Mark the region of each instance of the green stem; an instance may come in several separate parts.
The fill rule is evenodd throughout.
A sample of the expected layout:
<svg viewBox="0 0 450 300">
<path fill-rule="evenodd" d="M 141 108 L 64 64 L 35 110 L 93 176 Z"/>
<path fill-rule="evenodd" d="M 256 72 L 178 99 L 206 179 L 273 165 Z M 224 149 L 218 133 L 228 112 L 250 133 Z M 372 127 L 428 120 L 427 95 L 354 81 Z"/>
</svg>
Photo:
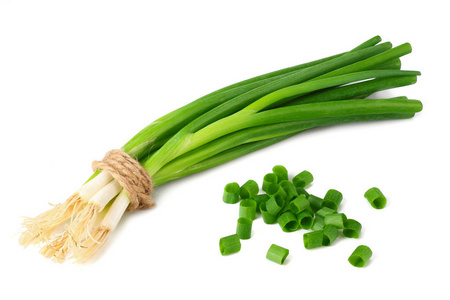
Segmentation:
<svg viewBox="0 0 450 300">
<path fill-rule="evenodd" d="M 362 115 L 338 118 L 322 119 L 304 122 L 296 122 L 265 126 L 244 130 L 212 142 L 185 154 L 179 157 L 167 165 L 154 175 L 152 179 L 156 186 L 161 185 L 168 182 L 203 170 L 265 147 L 308 129 L 337 124 L 350 123 L 354 122 L 409 118 L 413 117 L 415 113 L 403 113 L 395 114 Z"/>
<path fill-rule="evenodd" d="M 156 152 L 147 160 L 143 164 L 151 176 L 155 174 L 159 169 L 171 160 L 183 153 L 184 149 L 189 143 L 189 139 L 192 134 L 211 123 L 228 116 L 238 111 L 247 106 L 256 100 L 270 93 L 287 87 L 291 85 L 303 82 L 341 67 L 359 61 L 363 60 L 390 49 L 391 43 L 385 43 L 354 52 L 349 52 L 340 56 L 327 61 L 305 69 L 301 69 L 289 74 L 281 79 L 275 80 L 238 96 L 212 109 L 187 125 L 176 134 L 160 149 Z"/>
</svg>

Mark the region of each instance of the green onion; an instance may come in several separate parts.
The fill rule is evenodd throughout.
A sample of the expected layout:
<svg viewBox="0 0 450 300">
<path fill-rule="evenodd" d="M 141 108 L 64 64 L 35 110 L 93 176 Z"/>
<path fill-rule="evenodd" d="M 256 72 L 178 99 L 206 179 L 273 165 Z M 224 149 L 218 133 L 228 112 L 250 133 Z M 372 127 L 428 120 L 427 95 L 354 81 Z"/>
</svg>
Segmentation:
<svg viewBox="0 0 450 300">
<path fill-rule="evenodd" d="M 267 195 L 272 196 L 276 196 L 283 199 L 286 199 L 287 195 L 285 191 L 283 189 L 279 184 L 272 184 L 270 185 L 269 185 L 267 190 L 266 191 Z"/>
<path fill-rule="evenodd" d="M 283 181 L 279 182 L 280 187 L 285 191 L 286 195 L 286 200 L 289 201 L 290 201 L 295 198 L 298 194 L 296 189 L 292 182 L 287 180 L 281 180 Z"/>
<path fill-rule="evenodd" d="M 270 196 L 270 198 L 265 202 L 265 206 L 267 210 L 268 213 L 272 215 L 277 215 L 283 208 L 285 204 L 285 202 L 284 198 L 280 197 L 278 197 L 274 195 L 275 196 Z"/>
<path fill-rule="evenodd" d="M 267 259 L 278 264 L 283 265 L 287 256 L 289 255 L 289 250 L 280 246 L 276 245 L 277 244 L 272 244 L 269 249 L 266 256 Z"/>
<path fill-rule="evenodd" d="M 323 201 L 325 201 L 321 198 L 310 194 L 307 198 L 310 203 L 310 206 L 313 211 L 316 212 L 320 209 L 321 209 Z"/>
<path fill-rule="evenodd" d="M 278 178 L 276 174 L 272 173 L 269 173 L 265 175 L 263 179 L 262 190 L 266 192 L 272 184 L 277 184 L 278 182 Z"/>
<path fill-rule="evenodd" d="M 318 231 L 314 231 L 306 233 L 303 236 L 303 242 L 306 249 L 311 249 L 316 248 L 322 246 L 323 242 L 323 231 L 321 230 L 316 230 Z"/>
<path fill-rule="evenodd" d="M 287 181 L 288 179 L 288 172 L 286 168 L 284 166 L 280 165 L 277 165 L 272 168 L 273 173 L 277 176 L 278 183 L 285 180 Z"/>
<path fill-rule="evenodd" d="M 386 203 L 386 199 L 385 197 L 379 189 L 375 187 L 373 187 L 366 191 L 366 194 L 365 192 L 364 197 L 368 200 L 372 207 L 376 208 L 377 209 L 381 209 L 385 207 Z"/>
<path fill-rule="evenodd" d="M 307 199 L 310 195 L 304 188 L 296 187 L 297 194 L 300 195 L 305 195 Z"/>
<path fill-rule="evenodd" d="M 306 171 L 303 171 L 294 177 L 292 181 L 295 186 L 300 188 L 304 188 L 310 184 L 313 180 L 313 176 L 310 172 L 305 170 Z"/>
<path fill-rule="evenodd" d="M 267 211 L 267 206 L 266 208 L 267 202 L 268 201 L 261 203 L 260 206 L 261 215 L 264 222 L 264 223 L 269 224 L 274 224 L 277 222 L 278 216 L 277 214 L 272 214 Z"/>
<path fill-rule="evenodd" d="M 353 266 L 358 267 L 360 268 L 365 266 L 371 257 L 372 256 L 372 252 L 370 248 L 369 247 L 364 245 L 359 245 L 350 256 L 348 260 Z"/>
<path fill-rule="evenodd" d="M 344 228 L 347 221 L 347 218 L 345 214 L 343 213 L 331 213 L 333 214 L 328 214 L 324 216 L 324 224 L 327 225 L 332 225 L 340 229 L 342 229 Z"/>
<path fill-rule="evenodd" d="M 251 199 L 243 199 L 240 203 L 239 213 L 239 217 L 242 218 L 247 218 L 254 221 L 255 217 L 257 204 L 255 200 Z"/>
<path fill-rule="evenodd" d="M 313 224 L 313 215 L 310 211 L 306 210 L 302 210 L 297 216 L 297 218 L 301 228 L 304 229 L 311 229 Z"/>
<path fill-rule="evenodd" d="M 329 246 L 336 240 L 339 235 L 339 231 L 338 228 L 332 225 L 325 225 L 322 231 L 323 231 L 323 245 L 325 246 Z"/>
<path fill-rule="evenodd" d="M 311 211 L 310 202 L 307 200 L 305 195 L 300 195 L 298 196 L 290 202 L 289 208 L 294 214 L 298 214 L 305 210 Z"/>
<path fill-rule="evenodd" d="M 320 216 L 315 216 L 312 228 L 311 229 L 315 231 L 323 229 L 325 225 L 324 220 L 324 218 Z"/>
<path fill-rule="evenodd" d="M 240 191 L 240 197 L 243 199 L 248 199 L 258 194 L 259 192 L 259 188 L 257 183 L 253 180 L 249 180 L 241 186 Z"/>
<path fill-rule="evenodd" d="M 225 189 L 224 187 L 223 200 L 224 202 L 230 204 L 234 204 L 238 202 L 239 202 L 239 190 L 240 188 L 238 183 L 234 182 L 226 184 Z"/>
<path fill-rule="evenodd" d="M 240 239 L 239 238 L 237 234 L 234 234 L 229 236 L 221 238 L 219 242 L 219 246 L 221 254 L 224 255 L 229 255 L 240 251 L 241 247 Z"/>
<path fill-rule="evenodd" d="M 362 227 L 362 225 L 357 221 L 353 219 L 348 219 L 346 223 L 343 231 L 343 235 L 346 237 L 352 238 L 356 238 L 355 239 L 359 237 Z"/>
<path fill-rule="evenodd" d="M 252 223 L 253 222 L 252 219 L 249 219 L 244 217 L 240 217 L 237 221 L 237 224 L 236 233 L 240 240 L 241 239 L 248 239 L 251 237 Z"/>
<path fill-rule="evenodd" d="M 327 207 L 337 211 L 339 206 L 341 203 L 343 198 L 342 194 L 338 191 L 334 189 L 329 189 L 324 197 L 324 201 L 322 203 L 322 207 Z"/>
<path fill-rule="evenodd" d="M 322 208 L 316 212 L 316 216 L 319 216 L 325 218 L 326 215 L 332 214 L 336 213 L 336 211 L 326 207 L 324 207 Z"/>
<path fill-rule="evenodd" d="M 283 213 L 278 217 L 277 221 L 284 232 L 292 232 L 298 230 L 300 225 L 297 219 L 296 215 L 289 211 Z"/>
<path fill-rule="evenodd" d="M 234 84 L 198 99 L 158 119 L 145 128 L 123 146 L 122 150 L 138 161 L 149 175 L 154 187 L 215 166 L 270 145 L 312 128 L 352 122 L 411 118 L 423 108 L 421 102 L 404 97 L 389 99 L 363 99 L 369 94 L 389 86 L 395 87 L 413 84 L 420 72 L 399 70 L 398 58 L 412 51 L 408 43 L 393 48 L 391 42 L 379 44 L 380 38 L 376 36 L 352 50 L 308 63 L 276 71 Z M 67 257 L 72 257 L 77 261 L 86 261 L 104 244 L 131 202 L 128 194 L 119 183 L 106 171 L 97 171 L 76 193 L 61 205 L 56 206 L 39 217 L 27 219 L 24 224 L 26 230 L 20 238 L 20 244 L 25 245 L 43 243 L 45 256 L 61 261 Z M 283 199 L 288 196 L 284 189 L 272 183 L 263 190 L 273 198 L 259 204 L 261 211 L 264 203 L 268 212 L 276 215 L 290 203 Z M 297 194 L 307 194 L 303 189 L 313 180 L 309 172 L 295 176 L 293 181 Z M 256 196 L 259 190 L 255 182 L 247 182 L 240 190 L 240 197 L 250 199 Z M 286 180 L 284 169 L 278 166 L 272 171 L 280 175 L 276 182 Z M 61 235 L 52 237 L 52 233 L 66 221 L 68 225 Z M 230 202 L 236 201 L 235 196 L 227 195 L 223 201 Z M 324 93 L 319 97 L 312 95 Z"/>
<path fill-rule="evenodd" d="M 253 199 L 256 203 L 256 213 L 259 213 L 260 211 L 260 206 L 262 203 L 267 201 L 270 197 L 266 194 L 262 194 L 254 196 L 253 195 Z"/>
</svg>

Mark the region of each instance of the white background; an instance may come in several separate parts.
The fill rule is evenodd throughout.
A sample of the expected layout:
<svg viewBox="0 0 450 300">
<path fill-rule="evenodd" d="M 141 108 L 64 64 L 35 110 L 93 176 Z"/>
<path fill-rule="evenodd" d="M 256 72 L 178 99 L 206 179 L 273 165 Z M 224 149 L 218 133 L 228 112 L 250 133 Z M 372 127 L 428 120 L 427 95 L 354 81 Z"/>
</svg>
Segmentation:
<svg viewBox="0 0 450 300">
<path fill-rule="evenodd" d="M 0 271 L 3 275 L 0 299 L 23 299 L 35 296 L 51 299 L 147 298 L 158 299 L 267 299 L 275 297 L 357 299 L 401 298 L 448 299 L 448 268 L 449 171 L 448 120 L 449 21 L 445 1 L 237 1 L 0 1 L 0 67 L 1 193 L 0 226 L 1 242 Z M 127 214 L 103 250 L 86 265 L 56 264 L 40 256 L 35 246 L 22 250 L 17 241 L 22 216 L 34 216 L 49 208 L 48 204 L 61 202 L 89 177 L 91 160 L 101 159 L 106 151 L 119 147 L 151 121 L 207 93 L 232 83 L 270 71 L 346 51 L 376 34 L 396 45 L 406 42 L 412 43 L 413 53 L 403 58 L 403 68 L 423 71 L 415 86 L 379 93 L 377 97 L 406 96 L 424 101 L 424 110 L 413 119 L 341 126 L 310 131 L 268 148 L 204 172 L 157 188 L 155 196 L 157 208 Z M 340 239 L 331 247 L 314 250 L 303 249 L 302 232 L 283 233 L 277 225 L 265 225 L 260 218 L 254 222 L 251 240 L 243 241 L 241 253 L 225 257 L 219 254 L 218 239 L 234 232 L 238 206 L 226 205 L 221 200 L 223 186 L 230 181 L 260 180 L 276 164 L 284 164 L 293 176 L 306 168 L 314 174 L 315 182 L 308 190 L 321 197 L 330 188 L 339 189 L 344 195 L 342 211 L 364 224 L 360 240 Z M 353 268 L 346 260 L 359 243 L 369 245 L 375 254 L 364 269 Z M 370 186 L 378 186 L 389 199 L 385 210 L 373 210 L 362 196 Z M 285 265 L 279 266 L 265 259 L 266 252 L 272 242 L 288 248 L 290 255 Z"/>
</svg>

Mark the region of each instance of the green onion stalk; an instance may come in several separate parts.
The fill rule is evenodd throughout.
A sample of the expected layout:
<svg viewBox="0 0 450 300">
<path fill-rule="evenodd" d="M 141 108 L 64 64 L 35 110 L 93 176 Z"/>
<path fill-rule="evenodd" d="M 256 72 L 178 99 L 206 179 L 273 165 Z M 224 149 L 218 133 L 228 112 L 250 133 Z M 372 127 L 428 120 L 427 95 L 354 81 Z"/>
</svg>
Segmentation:
<svg viewBox="0 0 450 300">
<path fill-rule="evenodd" d="M 393 48 L 390 42 L 381 43 L 381 38 L 376 36 L 349 51 L 307 63 L 279 70 L 236 83 L 202 97 L 154 121 L 131 139 L 121 149 L 140 164 L 150 176 L 153 188 L 166 183 L 215 166 L 286 139 L 308 129 L 345 123 L 410 118 L 422 109 L 422 102 L 404 97 L 385 99 L 367 99 L 369 95 L 375 92 L 414 84 L 421 72 L 401 70 L 400 57 L 412 52 L 411 45 L 406 43 Z M 25 218 L 23 224 L 24 230 L 18 241 L 25 247 L 32 244 L 42 246 L 40 251 L 44 256 L 59 262 L 70 259 L 83 263 L 91 258 L 104 244 L 131 203 L 130 196 L 121 184 L 106 170 L 98 170 L 66 201 L 33 218 Z M 56 234 L 55 230 L 65 223 L 65 229 L 62 233 Z"/>
</svg>

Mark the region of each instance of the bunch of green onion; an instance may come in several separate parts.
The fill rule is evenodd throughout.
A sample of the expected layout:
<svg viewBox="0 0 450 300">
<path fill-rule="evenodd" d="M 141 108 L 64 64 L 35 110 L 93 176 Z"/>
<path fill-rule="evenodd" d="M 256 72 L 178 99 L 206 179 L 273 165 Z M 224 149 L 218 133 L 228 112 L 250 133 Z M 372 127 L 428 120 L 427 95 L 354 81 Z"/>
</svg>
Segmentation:
<svg viewBox="0 0 450 300">
<path fill-rule="evenodd" d="M 423 108 L 421 102 L 403 97 L 388 99 L 365 99 L 369 95 L 378 91 L 414 84 L 420 72 L 400 70 L 400 57 L 411 52 L 411 46 L 407 43 L 393 48 L 391 42 L 381 43 L 381 38 L 377 36 L 349 51 L 322 59 L 258 76 L 226 87 L 198 99 L 158 119 L 146 127 L 123 146 L 122 150 L 137 160 L 147 171 L 155 187 L 174 180 L 209 168 L 278 142 L 305 130 L 321 126 L 352 122 L 411 118 Z M 102 171 L 98 171 L 65 202 L 34 218 L 26 218 L 23 224 L 25 229 L 18 241 L 24 246 L 35 244 L 42 246 L 41 254 L 58 262 L 73 258 L 77 262 L 84 262 L 97 252 L 117 225 L 130 203 L 128 194 L 111 175 Z M 62 233 L 55 234 L 60 226 L 65 226 Z"/>
</svg>

